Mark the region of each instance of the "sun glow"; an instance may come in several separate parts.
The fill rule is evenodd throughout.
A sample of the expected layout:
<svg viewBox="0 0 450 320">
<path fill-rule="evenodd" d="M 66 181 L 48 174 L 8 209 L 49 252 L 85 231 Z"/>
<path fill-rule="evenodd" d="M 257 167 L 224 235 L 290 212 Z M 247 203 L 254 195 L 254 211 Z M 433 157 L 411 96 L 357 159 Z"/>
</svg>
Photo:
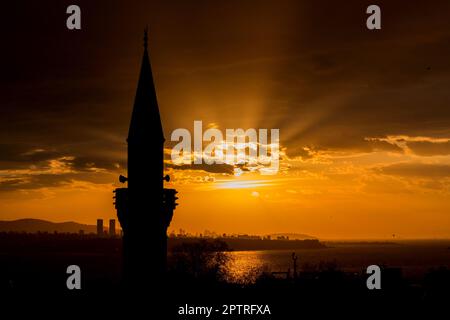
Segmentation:
<svg viewBox="0 0 450 320">
<path fill-rule="evenodd" d="M 225 182 L 218 181 L 216 187 L 218 189 L 245 189 L 250 188 L 267 187 L 272 186 L 275 184 L 274 183 L 268 180 L 246 180 L 244 181 L 223 181 Z"/>
</svg>

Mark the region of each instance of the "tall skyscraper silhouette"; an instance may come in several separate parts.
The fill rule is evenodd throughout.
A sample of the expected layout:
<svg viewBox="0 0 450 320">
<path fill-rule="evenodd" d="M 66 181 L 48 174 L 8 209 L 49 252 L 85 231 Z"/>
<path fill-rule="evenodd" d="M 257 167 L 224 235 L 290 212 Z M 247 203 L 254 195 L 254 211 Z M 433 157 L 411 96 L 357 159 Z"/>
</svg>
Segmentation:
<svg viewBox="0 0 450 320">
<path fill-rule="evenodd" d="M 97 219 L 97 236 L 103 236 L 104 231 L 103 228 L 103 219 Z"/>
<path fill-rule="evenodd" d="M 128 146 L 128 177 L 120 177 L 120 182 L 128 182 L 128 188 L 120 188 L 115 190 L 115 204 L 119 221 L 123 230 L 124 278 L 128 285 L 135 288 L 144 285 L 154 286 L 159 282 L 163 281 L 166 269 L 167 251 L 167 229 L 172 218 L 177 192 L 172 189 L 163 189 L 163 180 L 169 180 L 163 177 L 164 137 L 148 51 L 148 37 L 146 29 L 144 36 L 144 49 L 139 78 L 127 140 Z"/>
<path fill-rule="evenodd" d="M 114 237 L 116 234 L 116 223 L 115 219 L 110 219 L 109 222 L 109 236 Z"/>
</svg>

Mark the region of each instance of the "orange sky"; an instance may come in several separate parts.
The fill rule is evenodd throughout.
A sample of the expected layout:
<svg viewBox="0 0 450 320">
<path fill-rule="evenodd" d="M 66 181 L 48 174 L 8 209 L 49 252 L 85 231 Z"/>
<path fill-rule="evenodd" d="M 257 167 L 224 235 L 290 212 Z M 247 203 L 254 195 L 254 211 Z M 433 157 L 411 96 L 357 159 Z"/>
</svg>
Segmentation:
<svg viewBox="0 0 450 320">
<path fill-rule="evenodd" d="M 7 119 L 0 129 L 0 219 L 37 218 L 59 221 L 72 220 L 93 225 L 96 218 L 113 219 L 112 191 L 117 185 L 117 175 L 126 173 L 126 134 L 135 92 L 141 54 L 142 25 L 150 24 L 150 52 L 166 140 L 177 127 L 193 130 L 193 120 L 201 120 L 207 128 L 279 128 L 282 153 L 279 174 L 270 176 L 245 171 L 241 173 L 218 166 L 181 168 L 166 167 L 172 179 L 168 186 L 178 189 L 180 200 L 170 230 L 183 229 L 196 234 L 208 230 L 223 233 L 302 233 L 323 238 L 363 239 L 446 238 L 450 237 L 450 94 L 448 89 L 450 85 L 448 2 L 440 1 L 402 5 L 381 1 L 384 28 L 375 34 L 364 28 L 365 4 L 358 1 L 332 4 L 313 1 L 263 1 L 259 7 L 231 1 L 188 6 L 177 0 L 170 6 L 158 1 L 150 3 L 143 1 L 134 5 L 114 4 L 106 10 L 88 2 L 80 4 L 86 15 L 86 27 L 76 35 L 58 27 L 60 8 L 35 8 L 34 13 L 16 18 L 23 8 L 10 4 L 12 31 L 2 29 L 3 39 L 11 44 L 2 60 L 7 62 L 1 88 L 3 119 Z M 22 19 L 34 19 L 41 9 L 49 21 L 32 20 L 38 27 L 31 30 L 22 26 Z M 31 40 L 23 44 L 24 34 Z M 174 146 L 169 140 L 165 148 Z"/>
</svg>

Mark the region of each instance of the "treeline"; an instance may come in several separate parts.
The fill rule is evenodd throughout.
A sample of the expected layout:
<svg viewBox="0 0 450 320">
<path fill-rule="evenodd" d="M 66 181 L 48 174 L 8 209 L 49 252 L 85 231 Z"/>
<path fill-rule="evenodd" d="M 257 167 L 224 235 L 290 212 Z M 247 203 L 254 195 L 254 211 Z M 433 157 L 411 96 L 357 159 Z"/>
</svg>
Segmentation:
<svg viewBox="0 0 450 320">
<path fill-rule="evenodd" d="M 327 247 L 317 239 L 295 240 L 279 240 L 257 239 L 224 238 L 215 238 L 225 243 L 229 249 L 235 251 L 269 250 L 284 250 L 307 249 L 319 249 Z M 169 250 L 183 243 L 193 243 L 198 242 L 201 238 L 169 238 L 168 247 L 169 245 Z"/>
</svg>

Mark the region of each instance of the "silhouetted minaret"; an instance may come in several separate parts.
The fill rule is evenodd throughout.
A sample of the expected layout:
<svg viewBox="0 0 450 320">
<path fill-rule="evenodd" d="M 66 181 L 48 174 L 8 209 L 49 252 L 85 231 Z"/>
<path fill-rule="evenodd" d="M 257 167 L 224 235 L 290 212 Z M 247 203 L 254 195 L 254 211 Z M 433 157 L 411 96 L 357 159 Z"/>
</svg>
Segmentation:
<svg viewBox="0 0 450 320">
<path fill-rule="evenodd" d="M 176 204 L 175 190 L 163 188 L 163 175 L 164 137 L 148 51 L 148 39 L 147 30 L 145 30 L 144 39 L 144 50 L 138 84 L 131 119 L 128 136 L 128 178 L 120 177 L 121 182 L 128 181 L 128 188 L 120 188 L 115 190 L 116 206 L 118 217 L 123 230 L 124 264 L 124 274 L 126 282 L 133 287 L 148 285 L 154 286 L 164 278 L 166 268 L 167 250 L 167 228 L 171 220 Z"/>
</svg>

